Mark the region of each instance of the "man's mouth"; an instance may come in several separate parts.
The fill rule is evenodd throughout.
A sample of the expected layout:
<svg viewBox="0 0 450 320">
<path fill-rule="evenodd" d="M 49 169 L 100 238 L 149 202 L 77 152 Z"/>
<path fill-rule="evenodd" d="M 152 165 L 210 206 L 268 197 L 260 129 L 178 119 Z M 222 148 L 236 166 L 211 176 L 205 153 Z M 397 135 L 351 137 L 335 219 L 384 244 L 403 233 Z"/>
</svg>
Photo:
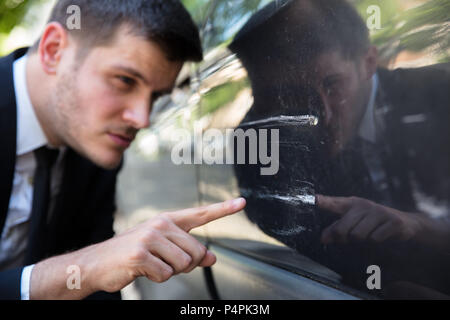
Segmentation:
<svg viewBox="0 0 450 320">
<path fill-rule="evenodd" d="M 126 149 L 127 148 L 129 147 L 135 138 L 135 136 L 129 136 L 117 134 L 109 133 L 108 134 L 113 141 L 114 142 L 121 147 Z"/>
</svg>

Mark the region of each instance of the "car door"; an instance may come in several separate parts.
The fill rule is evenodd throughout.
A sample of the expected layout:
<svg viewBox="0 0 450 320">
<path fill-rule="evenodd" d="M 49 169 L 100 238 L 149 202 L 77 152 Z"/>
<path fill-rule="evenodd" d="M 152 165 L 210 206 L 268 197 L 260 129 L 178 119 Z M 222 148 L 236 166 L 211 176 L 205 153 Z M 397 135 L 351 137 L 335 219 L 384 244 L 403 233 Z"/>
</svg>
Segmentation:
<svg viewBox="0 0 450 320">
<path fill-rule="evenodd" d="M 205 227 L 208 237 L 210 249 L 217 255 L 218 261 L 212 268 L 212 277 L 214 281 L 215 289 L 213 296 L 224 299 L 354 299 L 363 296 L 355 290 L 339 285 L 341 279 L 338 274 L 289 248 L 281 242 L 263 232 L 254 222 L 250 221 L 249 216 L 244 212 L 210 223 Z M 214 138 L 203 137 L 202 152 L 221 150 L 223 155 L 230 151 L 227 138 L 227 131 L 238 128 L 254 103 L 251 85 L 247 72 L 237 57 L 224 46 L 229 39 L 252 14 L 265 5 L 268 1 L 255 1 L 251 3 L 237 1 L 232 3 L 228 2 L 217 2 L 213 12 L 205 24 L 209 31 L 204 34 L 205 47 L 214 47 L 207 54 L 198 71 L 200 120 L 198 124 L 198 132 L 204 133 L 213 131 Z M 199 169 L 199 191 L 201 204 L 208 204 L 222 201 L 240 196 L 248 197 L 239 186 L 234 164 L 227 164 L 226 155 L 220 163 L 215 163 L 204 154 L 203 162 Z M 297 231 L 292 229 L 280 229 L 275 231 L 281 234 Z M 227 18 L 216 18 L 223 13 L 227 13 Z M 280 194 L 279 199 L 288 196 Z M 260 196 L 278 196 L 268 194 Z"/>
<path fill-rule="evenodd" d="M 217 290 L 216 295 L 223 299 L 353 299 L 358 297 L 358 292 L 342 286 L 336 289 L 341 280 L 338 274 L 289 248 L 279 241 L 263 232 L 255 223 L 249 220 L 249 216 L 244 212 L 212 222 L 205 227 L 208 237 L 210 249 L 217 255 L 218 261 L 212 268 L 212 274 Z M 210 148 L 215 150 L 222 149 L 223 154 L 227 154 L 227 129 L 237 128 L 253 103 L 251 90 L 245 70 L 233 54 L 225 50 L 218 53 L 213 64 L 214 72 L 209 69 L 201 70 L 201 91 L 200 108 L 203 117 L 201 133 L 213 129 L 222 140 L 214 139 L 213 143 L 218 145 Z M 247 190 L 248 194 L 243 194 L 244 188 L 239 188 L 234 165 L 225 163 L 204 163 L 200 166 L 199 179 L 199 191 L 202 204 L 210 204 L 241 196 L 249 197 L 251 190 Z M 282 201 L 290 201 L 287 195 L 259 194 L 263 197 L 277 197 Z M 295 227 L 275 230 L 278 234 L 298 232 Z M 207 139 L 203 139 L 203 151 L 208 151 Z"/>
<path fill-rule="evenodd" d="M 202 162 L 199 168 L 199 195 L 201 204 L 208 204 L 241 196 L 247 198 L 247 206 L 244 211 L 208 224 L 205 228 L 210 248 L 218 256 L 218 262 L 212 267 L 210 277 L 214 281 L 212 297 L 226 299 L 375 299 L 381 297 L 405 297 L 426 282 L 425 289 L 416 290 L 427 296 L 428 290 L 442 289 L 442 285 L 432 286 L 437 281 L 448 281 L 442 273 L 433 274 L 442 254 L 431 254 L 432 249 L 409 242 L 399 242 L 376 244 L 355 241 L 350 244 L 326 245 L 321 241 L 322 231 L 339 219 L 317 207 L 316 193 L 334 190 L 335 195 L 348 197 L 365 194 L 365 200 L 375 201 L 377 191 L 362 192 L 365 187 L 361 172 L 369 167 L 369 174 L 374 173 L 369 154 L 345 155 L 335 164 L 323 150 L 323 104 L 319 92 L 311 88 L 313 79 L 306 79 L 310 86 L 296 80 L 304 76 L 299 72 L 292 74 L 296 62 L 287 51 L 296 38 L 280 31 L 276 40 L 264 45 L 264 38 L 269 36 L 257 28 L 294 1 L 218 1 L 213 4 L 203 35 L 207 52 L 205 61 L 198 67 L 199 99 L 199 118 L 197 132 L 201 146 L 196 146 Z M 394 44 L 395 39 L 408 39 L 410 47 L 419 46 L 420 60 L 409 57 L 411 66 L 419 66 L 424 58 L 437 62 L 444 51 L 428 52 L 426 41 L 421 37 L 420 22 L 414 14 L 423 14 L 434 1 L 424 2 L 416 8 L 413 2 L 403 5 L 399 3 L 387 2 L 376 8 L 363 1 L 354 1 L 350 4 L 357 9 L 362 18 L 372 23 L 372 41 L 380 48 L 378 84 L 385 87 L 387 82 L 383 68 L 393 70 L 407 60 L 408 50 Z M 249 30 L 240 46 L 253 53 L 241 58 L 233 39 L 243 26 Z M 390 189 L 388 197 L 401 197 L 406 190 L 405 186 Z M 268 4 L 272 6 L 272 11 L 265 11 L 248 26 L 249 19 Z M 377 31 L 377 9 L 385 14 L 382 23 L 386 29 Z M 255 68 L 254 51 L 270 49 L 271 54 L 259 54 L 261 61 Z M 391 176 L 393 185 L 404 168 L 392 166 Z M 413 133 L 408 128 L 403 131 L 396 131 L 391 138 L 408 136 Z M 435 43 L 442 43 L 438 29 L 443 27 L 441 19 L 440 26 L 429 32 L 436 34 Z M 395 284 L 389 294 L 382 290 L 389 281 Z M 403 19 L 409 27 L 403 31 L 395 22 Z M 404 158 L 394 152 L 394 162 L 400 164 Z M 446 151 L 436 152 L 436 157 L 446 159 Z M 426 202 L 424 197 L 414 201 L 419 207 Z M 430 17 L 440 20 L 436 10 Z M 288 14 L 277 21 L 292 19 Z M 428 198 L 435 206 L 440 200 Z M 382 185 L 372 175 L 372 183 Z M 408 167 L 406 176 L 416 170 Z M 253 46 L 251 41 L 263 43 L 259 46 Z M 408 284 L 403 287 L 403 280 L 408 278 Z M 424 99 L 434 99 L 428 93 Z M 449 212 L 445 203 L 443 212 Z"/>
</svg>

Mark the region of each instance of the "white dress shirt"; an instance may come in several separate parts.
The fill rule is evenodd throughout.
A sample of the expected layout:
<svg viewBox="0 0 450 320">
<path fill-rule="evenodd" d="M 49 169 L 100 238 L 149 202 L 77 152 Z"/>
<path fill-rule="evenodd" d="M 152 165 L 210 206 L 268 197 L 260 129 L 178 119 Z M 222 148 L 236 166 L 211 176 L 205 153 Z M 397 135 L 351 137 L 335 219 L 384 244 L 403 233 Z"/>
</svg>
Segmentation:
<svg viewBox="0 0 450 320">
<path fill-rule="evenodd" d="M 33 151 L 41 147 L 48 145 L 48 141 L 40 125 L 35 113 L 28 93 L 26 77 L 26 69 L 27 55 L 15 61 L 13 65 L 13 72 L 17 111 L 17 145 L 16 160 L 13 185 L 7 216 L 3 230 L 1 234 L 0 247 L 0 270 L 6 270 L 22 266 L 24 261 L 26 249 L 28 243 L 30 219 L 33 197 L 33 180 L 36 167 L 36 161 Z M 31 273 L 34 266 L 28 266 L 23 270 L 21 280 L 21 297 L 24 301 L 29 299 L 30 283 Z M 51 193 L 53 199 L 59 189 L 61 173 L 61 167 L 62 151 L 53 170 Z"/>
</svg>

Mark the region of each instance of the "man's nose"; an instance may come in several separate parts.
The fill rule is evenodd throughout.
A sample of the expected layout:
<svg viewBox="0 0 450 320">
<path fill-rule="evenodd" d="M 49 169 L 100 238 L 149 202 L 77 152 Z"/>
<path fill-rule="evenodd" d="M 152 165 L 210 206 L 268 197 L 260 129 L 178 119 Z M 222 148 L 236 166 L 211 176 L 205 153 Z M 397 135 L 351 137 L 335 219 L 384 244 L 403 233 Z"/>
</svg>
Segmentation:
<svg viewBox="0 0 450 320">
<path fill-rule="evenodd" d="M 147 128 L 150 124 L 150 102 L 139 102 L 141 103 L 136 103 L 131 107 L 126 109 L 123 114 L 123 119 L 132 126 L 136 129 L 140 129 Z"/>
</svg>

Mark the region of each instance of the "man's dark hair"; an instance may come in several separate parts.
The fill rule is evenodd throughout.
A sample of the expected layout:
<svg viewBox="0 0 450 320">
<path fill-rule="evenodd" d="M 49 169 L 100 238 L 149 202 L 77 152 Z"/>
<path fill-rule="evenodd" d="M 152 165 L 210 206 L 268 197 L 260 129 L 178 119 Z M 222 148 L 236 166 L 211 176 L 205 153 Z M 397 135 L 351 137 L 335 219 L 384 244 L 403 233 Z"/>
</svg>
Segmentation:
<svg viewBox="0 0 450 320">
<path fill-rule="evenodd" d="M 230 46 L 231 50 L 236 52 L 246 60 L 254 60 L 253 55 L 266 55 L 265 59 L 270 61 L 277 60 L 287 63 L 307 63 L 322 52 L 333 50 L 340 50 L 344 57 L 351 60 L 366 52 L 370 44 L 368 28 L 353 6 L 345 0 L 275 0 L 254 15 L 239 32 Z"/>
<path fill-rule="evenodd" d="M 48 22 L 58 22 L 80 43 L 83 49 L 79 52 L 79 56 L 85 56 L 93 47 L 107 45 L 112 42 L 119 28 L 125 25 L 129 26 L 131 33 L 157 43 L 165 53 L 168 59 L 172 61 L 201 61 L 203 57 L 198 29 L 187 11 L 179 0 L 59 0 L 54 7 Z M 70 16 L 67 11 L 72 4 L 78 6 L 81 10 L 81 29 L 69 30 L 66 25 L 67 20 Z M 39 45 L 38 41 L 31 50 L 36 51 Z"/>
</svg>

